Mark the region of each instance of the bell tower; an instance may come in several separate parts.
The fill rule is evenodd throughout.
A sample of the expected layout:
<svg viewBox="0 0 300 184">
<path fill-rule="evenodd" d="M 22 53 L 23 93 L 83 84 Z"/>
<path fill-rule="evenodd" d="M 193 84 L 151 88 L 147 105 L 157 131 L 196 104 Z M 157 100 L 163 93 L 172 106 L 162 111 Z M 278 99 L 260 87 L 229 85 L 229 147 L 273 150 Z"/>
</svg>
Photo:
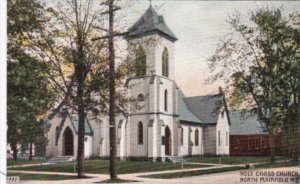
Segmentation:
<svg viewBox="0 0 300 184">
<path fill-rule="evenodd" d="M 129 51 L 131 56 L 135 59 L 137 59 L 133 57 L 139 57 L 139 53 L 142 49 L 146 57 L 146 75 L 156 75 L 165 77 L 174 80 L 174 44 L 177 40 L 177 37 L 175 35 L 166 24 L 163 17 L 159 15 L 151 5 L 135 24 L 128 29 L 128 33 L 125 38 L 129 41 Z"/>
<path fill-rule="evenodd" d="M 140 108 L 130 110 L 128 117 L 127 136 L 130 140 L 126 151 L 131 155 L 136 155 L 136 157 L 145 157 L 150 160 L 157 161 L 165 160 L 166 156 L 174 156 L 178 155 L 178 121 L 177 98 L 177 86 L 174 80 L 174 45 L 177 39 L 175 35 L 166 24 L 163 17 L 158 14 L 151 5 L 133 26 L 129 28 L 128 33 L 125 37 L 128 42 L 129 56 L 130 60 L 134 62 L 135 72 L 126 83 L 128 98 L 137 98 L 137 103 Z"/>
</svg>

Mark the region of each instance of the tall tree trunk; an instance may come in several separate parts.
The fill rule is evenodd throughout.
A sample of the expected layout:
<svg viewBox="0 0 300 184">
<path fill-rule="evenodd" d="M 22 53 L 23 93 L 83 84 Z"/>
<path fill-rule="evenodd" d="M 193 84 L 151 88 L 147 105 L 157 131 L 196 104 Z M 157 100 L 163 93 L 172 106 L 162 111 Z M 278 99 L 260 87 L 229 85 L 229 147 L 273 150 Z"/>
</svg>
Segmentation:
<svg viewBox="0 0 300 184">
<path fill-rule="evenodd" d="M 116 161 L 117 163 L 116 156 L 116 132 L 115 113 L 115 62 L 114 47 L 114 43 L 113 39 L 114 35 L 114 29 L 113 31 L 114 22 L 113 24 L 114 19 L 113 0 L 109 0 L 109 120 L 110 126 L 109 130 L 110 142 L 110 176 L 111 180 L 115 180 L 117 179 L 116 166 Z"/>
<path fill-rule="evenodd" d="M 287 134 L 287 139 L 286 137 L 288 144 L 288 152 L 287 156 L 290 158 L 292 158 L 293 154 L 293 152 L 294 138 L 295 138 L 293 129 L 294 129 L 293 125 L 293 121 L 295 120 L 294 116 L 292 117 L 290 117 L 289 120 L 287 128 L 288 129 Z"/>
<path fill-rule="evenodd" d="M 30 142 L 29 147 L 29 160 L 32 160 L 32 148 L 33 150 L 32 145 L 33 145 L 32 142 Z"/>
<path fill-rule="evenodd" d="M 276 150 L 275 139 L 275 135 L 273 130 L 272 129 L 269 135 L 269 139 L 270 151 L 270 160 L 271 162 L 275 162 Z"/>
<path fill-rule="evenodd" d="M 297 115 L 296 122 L 294 122 L 295 126 L 294 127 L 294 136 L 293 153 L 293 161 L 299 161 L 300 149 L 300 90 L 298 93 L 298 111 Z"/>
<path fill-rule="evenodd" d="M 85 116 L 84 106 L 83 97 L 83 82 L 82 77 L 79 77 L 80 80 L 78 80 L 78 90 L 77 94 L 78 100 L 78 125 L 78 141 L 77 160 L 77 173 L 79 178 L 85 177 L 83 176 L 85 175 L 84 168 L 84 144 L 85 128 L 84 124 Z"/>
<path fill-rule="evenodd" d="M 11 142 L 13 143 L 10 143 L 11 148 L 13 151 L 13 160 L 16 161 L 17 161 L 17 151 L 18 153 L 17 147 L 17 143 L 15 142 Z"/>
</svg>

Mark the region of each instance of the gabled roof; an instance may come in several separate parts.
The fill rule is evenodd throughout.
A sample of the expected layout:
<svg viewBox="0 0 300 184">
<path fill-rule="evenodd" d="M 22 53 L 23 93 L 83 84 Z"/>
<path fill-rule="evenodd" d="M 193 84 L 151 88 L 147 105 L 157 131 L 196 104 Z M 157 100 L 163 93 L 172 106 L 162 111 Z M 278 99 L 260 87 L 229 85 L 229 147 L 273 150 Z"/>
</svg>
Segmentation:
<svg viewBox="0 0 300 184">
<path fill-rule="evenodd" d="M 78 133 L 79 122 L 78 119 L 78 114 L 73 114 L 70 116 L 71 120 L 71 121 L 75 129 L 76 133 Z M 84 121 L 85 129 L 85 134 L 93 134 L 93 132 L 91 128 L 91 126 L 88 120 L 85 118 L 85 123 Z"/>
<path fill-rule="evenodd" d="M 78 115 L 76 114 L 72 114 L 71 116 L 66 108 L 63 108 L 61 111 L 60 116 L 59 114 L 60 119 L 60 123 L 59 124 L 56 128 L 55 143 L 57 146 L 61 131 L 62 131 L 67 118 L 70 118 L 70 120 L 77 134 L 78 134 Z M 93 135 L 93 132 L 89 123 L 87 119 L 85 119 L 85 134 L 88 134 Z M 45 121 L 46 125 L 51 124 L 51 119 L 50 121 L 49 119 Z"/>
<path fill-rule="evenodd" d="M 190 111 L 203 121 L 203 123 L 208 124 L 213 124 L 218 122 L 218 116 L 219 118 L 221 104 L 223 100 L 223 95 L 218 94 L 216 95 L 198 96 L 192 97 L 188 97 L 184 99 L 185 102 Z"/>
<path fill-rule="evenodd" d="M 151 5 L 143 15 L 133 26 L 128 29 L 128 33 L 125 37 L 125 38 L 130 39 L 136 38 L 148 35 L 155 34 L 155 33 L 160 35 L 168 39 L 173 42 L 177 40 L 176 36 L 175 35 L 169 28 L 165 23 L 163 16 L 158 15 L 158 14 Z"/>
<path fill-rule="evenodd" d="M 182 121 L 197 123 L 202 123 L 202 121 L 190 111 L 186 105 L 186 103 L 184 101 L 185 96 L 184 95 L 182 91 L 180 89 L 178 92 L 178 106 L 179 120 Z"/>
<path fill-rule="evenodd" d="M 249 135 L 262 134 L 266 134 L 265 130 L 264 132 L 264 127 L 262 123 L 258 120 L 257 116 L 251 114 L 246 112 L 243 113 L 240 109 L 239 111 L 230 111 L 230 120 L 231 118 L 230 133 L 232 135 Z"/>
</svg>

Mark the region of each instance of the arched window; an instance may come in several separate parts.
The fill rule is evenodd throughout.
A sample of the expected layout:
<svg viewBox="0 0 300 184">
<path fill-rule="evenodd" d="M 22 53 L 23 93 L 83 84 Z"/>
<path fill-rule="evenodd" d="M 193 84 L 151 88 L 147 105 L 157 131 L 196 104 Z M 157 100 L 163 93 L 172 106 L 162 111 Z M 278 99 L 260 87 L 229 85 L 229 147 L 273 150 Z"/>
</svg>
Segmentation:
<svg viewBox="0 0 300 184">
<path fill-rule="evenodd" d="M 142 47 L 139 47 L 136 52 L 135 68 L 136 72 L 136 76 L 138 77 L 142 77 L 146 75 L 146 55 Z"/>
<path fill-rule="evenodd" d="M 144 101 L 144 95 L 143 94 L 139 94 L 137 98 L 138 101 Z"/>
<path fill-rule="evenodd" d="M 184 132 L 182 127 L 181 129 L 181 145 L 183 145 L 184 136 Z"/>
<path fill-rule="evenodd" d="M 199 146 L 199 131 L 197 128 L 195 131 L 195 146 Z"/>
<path fill-rule="evenodd" d="M 143 127 L 142 122 L 139 122 L 138 125 L 138 144 L 143 144 Z"/>
<path fill-rule="evenodd" d="M 164 108 L 166 112 L 168 109 L 168 92 L 169 91 L 165 90 L 164 97 Z"/>
<path fill-rule="evenodd" d="M 162 55 L 162 76 L 169 77 L 169 56 L 167 48 L 165 48 Z"/>
</svg>

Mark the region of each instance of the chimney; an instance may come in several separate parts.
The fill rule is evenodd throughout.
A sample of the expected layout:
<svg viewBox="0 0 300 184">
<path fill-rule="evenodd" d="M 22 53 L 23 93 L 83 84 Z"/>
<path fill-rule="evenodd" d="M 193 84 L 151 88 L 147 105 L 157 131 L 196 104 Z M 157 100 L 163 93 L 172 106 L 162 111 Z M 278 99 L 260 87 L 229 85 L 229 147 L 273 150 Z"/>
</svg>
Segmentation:
<svg viewBox="0 0 300 184">
<path fill-rule="evenodd" d="M 223 90 L 221 86 L 219 86 L 219 93 L 220 95 L 224 95 L 224 94 Z"/>
</svg>

